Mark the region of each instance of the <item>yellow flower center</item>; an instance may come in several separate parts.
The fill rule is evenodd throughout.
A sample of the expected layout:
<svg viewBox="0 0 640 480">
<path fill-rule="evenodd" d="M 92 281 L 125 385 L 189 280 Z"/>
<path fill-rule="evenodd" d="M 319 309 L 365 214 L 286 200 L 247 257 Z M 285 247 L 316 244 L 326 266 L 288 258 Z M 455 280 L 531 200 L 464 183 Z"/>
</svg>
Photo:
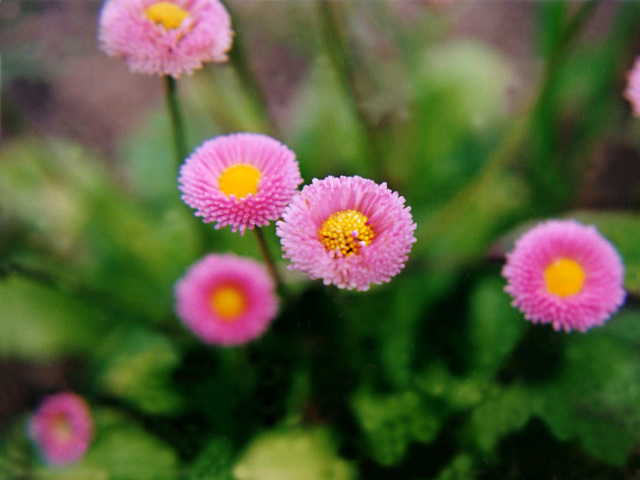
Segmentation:
<svg viewBox="0 0 640 480">
<path fill-rule="evenodd" d="M 172 2 L 166 1 L 161 1 L 151 5 L 144 11 L 147 18 L 156 24 L 162 24 L 166 30 L 174 29 L 179 27 L 184 19 L 188 16 L 188 12 Z"/>
<path fill-rule="evenodd" d="M 333 213 L 322 225 L 318 232 L 321 241 L 328 251 L 339 251 L 342 256 L 346 256 L 357 253 L 362 246 L 369 245 L 374 237 L 374 233 L 371 227 L 367 225 L 368 219 L 366 216 L 355 210 L 346 210 Z"/>
<path fill-rule="evenodd" d="M 547 266 L 544 273 L 547 289 L 550 293 L 563 297 L 570 296 L 580 292 L 584 284 L 585 278 L 585 272 L 581 265 L 572 259 L 562 257 L 556 260 Z"/>
<path fill-rule="evenodd" d="M 218 179 L 218 185 L 221 191 L 227 196 L 234 195 L 239 199 L 243 198 L 249 194 L 255 195 L 258 190 L 258 184 L 261 178 L 261 173 L 258 169 L 251 165 L 243 164 L 236 164 L 225 169 Z"/>
<path fill-rule="evenodd" d="M 247 303 L 245 293 L 236 286 L 223 286 L 216 289 L 210 296 L 210 305 L 214 312 L 224 320 L 229 321 L 233 321 L 246 310 Z"/>
<path fill-rule="evenodd" d="M 55 418 L 53 422 L 53 430 L 55 433 L 58 440 L 65 442 L 71 439 L 73 432 L 71 425 L 66 416 L 62 414 L 58 414 Z"/>
</svg>

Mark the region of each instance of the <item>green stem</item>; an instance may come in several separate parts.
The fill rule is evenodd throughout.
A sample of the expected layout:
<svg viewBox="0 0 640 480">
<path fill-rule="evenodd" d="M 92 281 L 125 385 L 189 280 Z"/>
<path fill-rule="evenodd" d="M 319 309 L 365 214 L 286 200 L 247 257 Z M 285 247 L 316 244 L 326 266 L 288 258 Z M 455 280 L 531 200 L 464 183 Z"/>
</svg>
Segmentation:
<svg viewBox="0 0 640 480">
<path fill-rule="evenodd" d="M 344 39 L 330 0 L 318 1 L 321 26 L 327 52 L 344 90 L 350 102 L 352 110 L 362 125 L 366 139 L 365 145 L 368 150 L 367 154 L 375 169 L 375 174 L 381 179 L 386 177 L 384 169 L 382 150 L 379 139 L 378 133 L 358 101 L 358 97 L 354 72 L 352 68 L 348 52 L 345 46 L 346 41 Z"/>
<path fill-rule="evenodd" d="M 263 234 L 261 228 L 254 228 L 253 230 L 255 233 L 259 248 L 262 256 L 271 275 L 275 282 L 277 287 L 282 287 L 283 285 L 282 281 L 278 273 L 274 262 Z"/>
<path fill-rule="evenodd" d="M 183 117 L 181 112 L 177 95 L 177 87 L 176 80 L 172 77 L 168 75 L 165 76 L 166 82 L 166 95 L 174 142 L 174 146 L 176 158 L 176 163 L 178 167 L 181 165 L 188 154 Z"/>
</svg>

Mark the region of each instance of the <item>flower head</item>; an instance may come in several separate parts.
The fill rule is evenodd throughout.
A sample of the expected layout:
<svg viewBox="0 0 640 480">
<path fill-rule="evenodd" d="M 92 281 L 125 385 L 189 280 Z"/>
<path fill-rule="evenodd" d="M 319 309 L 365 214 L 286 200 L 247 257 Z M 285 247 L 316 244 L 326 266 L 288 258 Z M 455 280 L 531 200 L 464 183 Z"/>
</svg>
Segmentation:
<svg viewBox="0 0 640 480">
<path fill-rule="evenodd" d="M 627 85 L 623 93 L 623 95 L 630 103 L 632 107 L 632 112 L 635 117 L 640 117 L 640 57 L 637 57 L 631 70 L 627 74 Z"/>
<path fill-rule="evenodd" d="M 29 435 L 40 450 L 43 457 L 48 463 L 61 466 L 75 462 L 85 454 L 93 437 L 94 429 L 93 422 L 90 410 L 84 399 L 74 393 L 58 393 L 44 399 L 38 409 L 30 418 L 28 426 Z"/>
<path fill-rule="evenodd" d="M 100 46 L 108 55 L 124 58 L 133 72 L 163 75 L 168 75 L 178 78 L 184 73 L 190 74 L 195 70 L 201 68 L 203 63 L 211 61 L 220 62 L 227 60 L 226 52 L 231 48 L 233 35 L 230 17 L 220 0 L 107 0 L 100 14 L 99 37 Z"/>
<path fill-rule="evenodd" d="M 554 329 L 568 331 L 575 329 L 583 332 L 592 327 L 604 324 L 623 304 L 626 296 L 623 284 L 624 267 L 617 251 L 593 226 L 586 226 L 573 220 L 551 220 L 539 224 L 527 232 L 517 240 L 514 250 L 509 254 L 502 272 L 508 283 L 505 289 L 513 298 L 513 305 L 520 308 L 527 319 L 535 323 L 551 323 Z"/>
<path fill-rule="evenodd" d="M 267 328 L 277 314 L 278 306 L 274 283 L 264 266 L 252 259 L 239 257 L 231 254 L 222 255 L 210 254 L 192 266 L 183 278 L 178 281 L 175 287 L 176 304 L 175 311 L 186 326 L 206 343 L 222 345 L 237 345 L 246 343 L 260 336 Z"/>
<path fill-rule="evenodd" d="M 280 238 L 285 257 L 291 260 L 290 269 L 297 269 L 308 274 L 312 279 L 322 278 L 325 284 L 333 284 L 341 288 L 367 290 L 371 284 L 379 284 L 388 281 L 402 269 L 415 238 L 413 233 L 416 227 L 404 198 L 387 188 L 386 184 L 379 185 L 370 180 L 359 177 L 328 177 L 323 180 L 315 179 L 296 196 L 283 214 L 283 219 L 277 223 L 276 233 Z"/>
<path fill-rule="evenodd" d="M 285 146 L 274 139 L 261 134 L 239 133 L 216 137 L 205 142 L 187 159 L 180 169 L 179 188 L 183 193 L 182 198 L 186 204 L 197 210 L 195 215 L 203 217 L 204 222 L 216 222 L 216 228 L 230 225 L 233 231 L 239 230 L 242 235 L 247 230 L 264 225 L 279 218 L 295 193 L 302 180 L 294 153 Z"/>
</svg>

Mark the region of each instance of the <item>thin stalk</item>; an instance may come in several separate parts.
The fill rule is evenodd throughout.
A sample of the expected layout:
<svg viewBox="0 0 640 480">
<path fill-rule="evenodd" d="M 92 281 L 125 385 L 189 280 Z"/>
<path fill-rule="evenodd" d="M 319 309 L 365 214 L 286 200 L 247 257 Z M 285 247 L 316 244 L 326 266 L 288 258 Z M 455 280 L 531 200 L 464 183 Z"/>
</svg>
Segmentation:
<svg viewBox="0 0 640 480">
<path fill-rule="evenodd" d="M 366 146 L 368 155 L 375 169 L 375 173 L 380 179 L 385 178 L 383 159 L 378 135 L 376 130 L 358 102 L 358 97 L 354 72 L 351 65 L 349 56 L 342 33 L 331 4 L 330 0 L 318 1 L 322 32 L 325 42 L 325 47 L 330 60 L 350 101 L 352 109 L 362 126 L 366 137 Z"/>
<path fill-rule="evenodd" d="M 177 87 L 176 80 L 170 75 L 165 76 L 166 82 L 166 95 L 174 142 L 174 146 L 176 158 L 176 164 L 178 169 L 188 154 L 183 117 L 179 104 L 177 93 Z"/>
<path fill-rule="evenodd" d="M 283 285 L 282 281 L 278 273 L 274 262 L 265 239 L 261 228 L 254 228 L 253 230 L 255 233 L 259 248 L 262 256 L 266 264 L 268 269 L 278 288 L 281 288 Z"/>
</svg>

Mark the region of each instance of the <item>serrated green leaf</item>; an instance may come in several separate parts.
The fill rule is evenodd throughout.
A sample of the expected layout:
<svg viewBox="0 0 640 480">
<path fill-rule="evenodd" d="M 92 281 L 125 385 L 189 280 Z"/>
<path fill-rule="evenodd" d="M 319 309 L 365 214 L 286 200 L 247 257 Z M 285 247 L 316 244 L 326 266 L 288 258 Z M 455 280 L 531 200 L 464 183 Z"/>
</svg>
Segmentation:
<svg viewBox="0 0 640 480">
<path fill-rule="evenodd" d="M 535 411 L 547 424 L 555 436 L 561 440 L 575 439 L 593 456 L 605 462 L 615 465 L 623 465 L 633 446 L 640 441 L 640 414 L 636 406 L 640 403 L 640 356 L 637 345 L 609 334 L 606 326 L 596 331 L 572 336 L 566 350 L 564 367 L 559 377 L 549 385 L 530 392 L 535 401 Z"/>
<path fill-rule="evenodd" d="M 439 430 L 441 421 L 434 410 L 415 392 L 409 391 L 386 395 L 378 394 L 365 390 L 360 390 L 352 399 L 352 408 L 366 437 L 374 459 L 382 465 L 394 465 L 403 459 L 409 446 L 413 442 L 428 443 L 434 439 Z"/>
<path fill-rule="evenodd" d="M 477 444 L 482 451 L 489 452 L 493 450 L 501 438 L 524 427 L 532 414 L 531 399 L 528 392 L 514 386 L 502 391 L 495 396 L 486 400 L 473 411 L 471 419 Z"/>
<path fill-rule="evenodd" d="M 139 328 L 122 328 L 111 333 L 101 344 L 99 354 L 103 359 L 104 364 L 97 377 L 97 383 L 106 394 L 123 399 L 146 413 L 153 414 L 164 414 L 174 412 L 182 407 L 182 399 L 171 383 L 171 376 L 180 361 L 179 355 L 173 344 L 164 336 Z"/>
</svg>

